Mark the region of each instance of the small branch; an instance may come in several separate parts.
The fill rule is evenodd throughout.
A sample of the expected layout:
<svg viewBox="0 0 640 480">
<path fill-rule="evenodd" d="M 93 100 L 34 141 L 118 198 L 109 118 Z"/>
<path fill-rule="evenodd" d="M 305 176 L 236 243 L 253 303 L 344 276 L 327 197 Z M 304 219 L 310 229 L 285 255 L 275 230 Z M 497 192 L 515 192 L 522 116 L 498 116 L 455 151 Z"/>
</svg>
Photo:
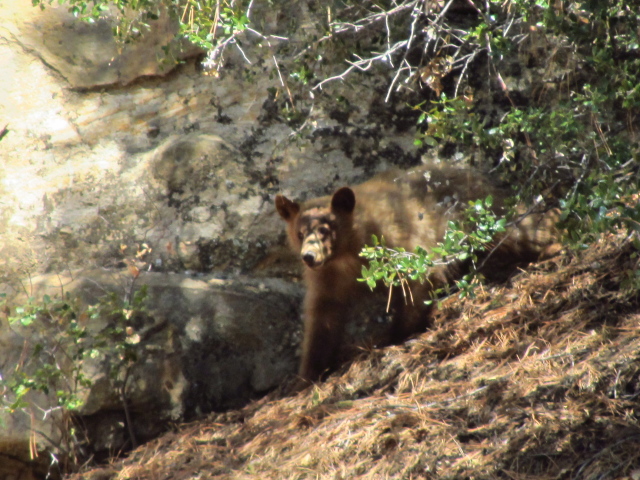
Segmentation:
<svg viewBox="0 0 640 480">
<path fill-rule="evenodd" d="M 479 51 L 475 51 L 472 53 L 464 57 L 462 57 L 467 59 L 464 64 L 463 68 L 456 83 L 454 98 L 458 96 L 459 87 L 470 62 L 472 61 L 481 50 Z"/>
<path fill-rule="evenodd" d="M 420 15 L 414 14 L 414 19 L 411 24 L 411 29 L 409 38 L 391 45 L 391 28 L 389 24 L 389 18 L 392 16 L 407 10 L 416 10 L 418 5 L 425 0 L 414 0 L 407 3 L 401 4 L 390 10 L 368 16 L 355 23 L 334 22 L 329 25 L 334 30 L 331 34 L 321 38 L 318 43 L 329 39 L 338 34 L 348 31 L 357 32 L 372 25 L 377 22 L 384 21 L 387 34 L 387 50 L 382 53 L 366 59 L 358 58 L 356 62 L 347 61 L 350 65 L 347 69 L 340 74 L 333 76 L 323 80 L 314 86 L 312 90 L 321 89 L 324 84 L 335 80 L 342 80 L 355 69 L 362 71 L 368 70 L 375 61 L 388 61 L 392 68 L 394 68 L 392 54 L 403 48 L 408 52 L 414 38 L 416 25 Z M 388 100 L 394 85 L 401 72 L 412 69 L 411 67 L 401 66 L 397 72 L 387 94 L 385 102 Z M 405 65 L 406 54 L 401 64 Z"/>
<path fill-rule="evenodd" d="M 129 410 L 127 401 L 126 392 L 126 385 L 127 385 L 130 372 L 130 368 L 126 368 L 125 376 L 121 390 L 121 400 L 125 414 L 125 418 L 130 439 L 132 443 L 132 447 L 133 449 L 137 448 L 138 444 L 131 420 L 130 410 Z"/>
<path fill-rule="evenodd" d="M 449 0 L 447 4 L 445 5 L 440 13 L 432 23 L 434 25 L 439 25 L 439 24 L 442 20 L 451 6 L 454 0 Z"/>
<path fill-rule="evenodd" d="M 234 40 L 233 44 L 235 45 L 237 49 L 238 49 L 245 60 L 249 65 L 252 65 L 252 63 L 248 58 L 243 49 L 241 48 L 239 43 L 238 42 Z"/>
<path fill-rule="evenodd" d="M 292 108 L 295 112 L 295 106 L 293 97 L 288 85 L 285 81 L 283 77 L 276 57 L 274 53 L 272 53 L 272 58 L 278 74 L 282 87 L 286 89 Z M 273 47 L 270 42 L 268 37 L 253 29 L 247 27 L 247 31 L 248 31 L 258 36 L 266 41 L 269 47 L 273 52 Z M 283 37 L 271 37 L 283 40 L 288 40 L 287 38 Z"/>
<path fill-rule="evenodd" d="M 387 92 L 387 94 L 385 98 L 385 102 L 387 102 L 390 98 L 393 87 L 402 72 L 408 70 L 406 69 L 411 70 L 412 68 L 404 58 L 403 63 L 406 63 L 407 66 L 399 68 L 398 68 L 389 88 Z"/>
<path fill-rule="evenodd" d="M 513 109 L 517 109 L 516 105 L 509 94 L 508 88 L 506 84 L 502 78 L 500 73 L 493 65 L 500 86 L 504 93 L 506 97 L 509 101 Z M 535 165 L 538 165 L 539 161 L 538 162 L 537 154 L 533 147 L 529 134 L 527 132 L 523 132 L 527 146 L 531 152 Z M 489 42 L 487 38 L 487 45 L 489 45 Z M 489 49 L 490 52 L 490 46 Z"/>
<path fill-rule="evenodd" d="M 348 68 L 342 73 L 338 75 L 323 80 L 313 87 L 312 90 L 321 89 L 324 84 L 335 80 L 342 80 L 352 71 L 356 69 L 356 67 L 352 65 Z"/>
<path fill-rule="evenodd" d="M 373 24 L 382 20 L 387 21 L 388 17 L 395 15 L 406 10 L 413 9 L 415 8 L 417 4 L 421 3 L 424 0 L 413 0 L 407 3 L 401 4 L 390 10 L 379 13 L 373 14 L 360 20 L 356 23 L 336 22 L 330 24 L 329 27 L 335 29 L 332 33 L 319 39 L 318 43 L 329 39 L 338 34 L 351 30 L 357 32 L 364 28 L 368 27 Z"/>
<path fill-rule="evenodd" d="M 8 124 L 7 124 L 1 129 L 0 130 L 0 140 L 1 140 L 7 135 L 9 131 L 8 128 Z"/>
<path fill-rule="evenodd" d="M 350 65 L 345 71 L 338 75 L 325 79 L 312 88 L 312 90 L 321 89 L 324 84 L 337 79 L 344 79 L 349 73 L 355 69 L 362 71 L 367 71 L 375 61 L 382 60 L 388 57 L 393 53 L 406 45 L 408 41 L 406 40 L 397 43 L 389 50 L 370 58 L 365 59 L 359 58 L 357 62 L 347 61 Z"/>
</svg>

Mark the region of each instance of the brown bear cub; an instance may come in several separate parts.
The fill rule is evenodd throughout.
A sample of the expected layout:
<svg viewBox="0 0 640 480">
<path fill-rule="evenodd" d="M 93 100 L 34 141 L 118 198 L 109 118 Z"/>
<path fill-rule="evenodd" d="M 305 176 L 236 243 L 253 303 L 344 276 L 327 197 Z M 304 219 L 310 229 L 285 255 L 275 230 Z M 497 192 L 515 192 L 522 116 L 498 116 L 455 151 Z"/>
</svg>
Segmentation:
<svg viewBox="0 0 640 480">
<path fill-rule="evenodd" d="M 365 283 L 357 281 L 366 262 L 359 254 L 365 245 L 371 243 L 372 234 L 383 239 L 389 248 L 401 247 L 409 251 L 420 245 L 428 250 L 442 240 L 449 221 L 459 218 L 470 201 L 493 195 L 495 212 L 500 213 L 508 193 L 493 186 L 488 179 L 475 171 L 450 168 L 432 168 L 425 166 L 408 171 L 394 170 L 385 172 L 358 186 L 340 188 L 333 195 L 298 204 L 281 195 L 276 195 L 275 202 L 278 213 L 286 222 L 290 245 L 299 254 L 304 266 L 304 278 L 307 290 L 304 302 L 304 338 L 299 374 L 304 380 L 316 381 L 327 370 L 335 366 L 350 306 L 355 300 L 372 294 Z M 533 212 L 509 228 L 487 253 L 482 272 L 488 277 L 505 278 L 517 266 L 552 255 L 560 249 L 554 239 L 554 215 Z M 429 311 L 424 302 L 432 291 L 450 283 L 464 273 L 464 266 L 458 263 L 433 269 L 426 282 L 410 284 L 413 302 L 404 300 L 402 293 L 395 295 L 393 320 L 388 336 L 383 343 L 400 342 L 413 333 L 425 330 L 428 325 Z M 381 284 L 376 290 L 387 290 Z"/>
</svg>

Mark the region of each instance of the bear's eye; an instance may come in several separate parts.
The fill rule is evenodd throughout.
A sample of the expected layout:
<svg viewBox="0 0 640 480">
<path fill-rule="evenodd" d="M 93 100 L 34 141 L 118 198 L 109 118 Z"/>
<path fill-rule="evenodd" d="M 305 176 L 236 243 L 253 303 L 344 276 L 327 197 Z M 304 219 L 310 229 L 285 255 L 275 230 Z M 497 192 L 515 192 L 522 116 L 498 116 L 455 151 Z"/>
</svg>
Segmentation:
<svg viewBox="0 0 640 480">
<path fill-rule="evenodd" d="M 318 228 L 318 233 L 322 236 L 327 236 L 330 232 L 328 228 L 323 226 L 322 226 Z"/>
<path fill-rule="evenodd" d="M 302 241 L 304 239 L 304 235 L 303 232 L 299 231 L 297 237 L 298 235 L 298 239 Z"/>
</svg>

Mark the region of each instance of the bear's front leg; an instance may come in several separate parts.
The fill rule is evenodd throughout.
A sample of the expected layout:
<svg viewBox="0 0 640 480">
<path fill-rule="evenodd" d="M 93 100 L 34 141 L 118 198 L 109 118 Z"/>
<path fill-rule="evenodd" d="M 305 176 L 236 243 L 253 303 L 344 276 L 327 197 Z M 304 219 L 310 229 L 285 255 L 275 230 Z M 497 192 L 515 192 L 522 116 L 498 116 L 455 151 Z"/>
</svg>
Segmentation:
<svg viewBox="0 0 640 480">
<path fill-rule="evenodd" d="M 308 292 L 305 299 L 304 320 L 304 333 L 302 355 L 299 374 L 306 381 L 317 381 L 328 370 L 336 366 L 338 352 L 343 335 L 347 305 L 328 297 L 318 297 L 312 292 Z"/>
</svg>

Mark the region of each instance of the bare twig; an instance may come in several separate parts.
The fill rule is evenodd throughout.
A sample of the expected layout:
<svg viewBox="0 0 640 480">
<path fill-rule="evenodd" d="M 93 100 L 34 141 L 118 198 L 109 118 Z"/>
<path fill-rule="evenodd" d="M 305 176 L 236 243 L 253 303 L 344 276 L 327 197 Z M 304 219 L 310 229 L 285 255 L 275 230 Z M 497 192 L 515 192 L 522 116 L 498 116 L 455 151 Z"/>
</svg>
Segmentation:
<svg viewBox="0 0 640 480">
<path fill-rule="evenodd" d="M 293 96 L 289 88 L 282 75 L 280 67 L 275 54 L 272 53 L 272 58 L 278 74 L 282 87 L 286 90 L 291 104 L 291 108 L 295 111 L 295 105 L 294 101 Z M 258 36 L 267 42 L 267 44 L 273 52 L 273 46 L 271 45 L 270 38 L 275 38 L 279 40 L 289 40 L 285 37 L 266 36 L 259 32 L 251 28 L 247 28 L 247 32 L 248 31 Z"/>
<path fill-rule="evenodd" d="M 407 70 L 411 71 L 412 68 L 405 59 L 403 59 L 404 67 L 398 68 L 394 77 L 387 92 L 387 94 L 385 98 L 385 102 L 389 100 L 393 87 L 402 73 Z"/>
<path fill-rule="evenodd" d="M 332 33 L 319 39 L 320 42 L 327 40 L 333 37 L 334 35 L 349 31 L 357 32 L 378 22 L 383 21 L 387 21 L 388 17 L 393 16 L 407 10 L 413 10 L 418 4 L 423 3 L 424 0 L 413 0 L 401 4 L 387 11 L 370 15 L 362 19 L 355 23 L 337 22 L 330 24 L 330 28 L 332 28 Z"/>
<path fill-rule="evenodd" d="M 346 61 L 351 65 L 341 73 L 323 80 L 313 87 L 313 90 L 321 89 L 324 84 L 337 80 L 344 80 L 353 70 L 367 71 L 375 62 L 380 61 L 388 62 L 391 67 L 395 68 L 393 62 L 393 54 L 404 48 L 405 55 L 389 89 L 385 101 L 389 99 L 392 89 L 401 73 L 409 70 L 409 77 L 412 69 L 406 61 L 406 55 L 414 39 L 417 22 L 420 17 L 418 6 L 425 0 L 414 0 L 401 4 L 389 10 L 373 14 L 354 23 L 336 22 L 330 24 L 333 33 L 321 38 L 318 43 L 332 38 L 336 35 L 348 31 L 357 32 L 378 22 L 384 21 L 387 34 L 387 47 L 386 51 L 368 58 L 360 58 L 356 61 Z M 388 18 L 408 10 L 414 11 L 409 37 L 392 45 L 391 40 L 391 29 Z"/>
<path fill-rule="evenodd" d="M 406 46 L 409 40 L 405 40 L 396 43 L 391 49 L 370 58 L 359 58 L 356 62 L 346 61 L 351 65 L 347 69 L 340 74 L 328 78 L 315 85 L 312 90 L 321 89 L 323 85 L 329 82 L 340 79 L 341 80 L 345 78 L 348 74 L 354 70 L 366 71 L 372 66 L 374 62 L 387 59 L 395 52 Z"/>
<path fill-rule="evenodd" d="M 126 389 L 129 377 L 130 372 L 130 368 L 127 368 L 125 372 L 125 378 L 124 378 L 121 390 L 121 400 L 123 408 L 125 414 L 125 418 L 130 439 L 132 443 L 132 447 L 135 449 L 138 445 L 137 439 L 134 431 L 131 417 L 126 394 Z"/>
<path fill-rule="evenodd" d="M 432 23 L 432 24 L 436 25 L 440 24 L 440 23 L 446 14 L 448 10 L 451 6 L 454 0 L 449 0 L 440 13 Z"/>
</svg>

